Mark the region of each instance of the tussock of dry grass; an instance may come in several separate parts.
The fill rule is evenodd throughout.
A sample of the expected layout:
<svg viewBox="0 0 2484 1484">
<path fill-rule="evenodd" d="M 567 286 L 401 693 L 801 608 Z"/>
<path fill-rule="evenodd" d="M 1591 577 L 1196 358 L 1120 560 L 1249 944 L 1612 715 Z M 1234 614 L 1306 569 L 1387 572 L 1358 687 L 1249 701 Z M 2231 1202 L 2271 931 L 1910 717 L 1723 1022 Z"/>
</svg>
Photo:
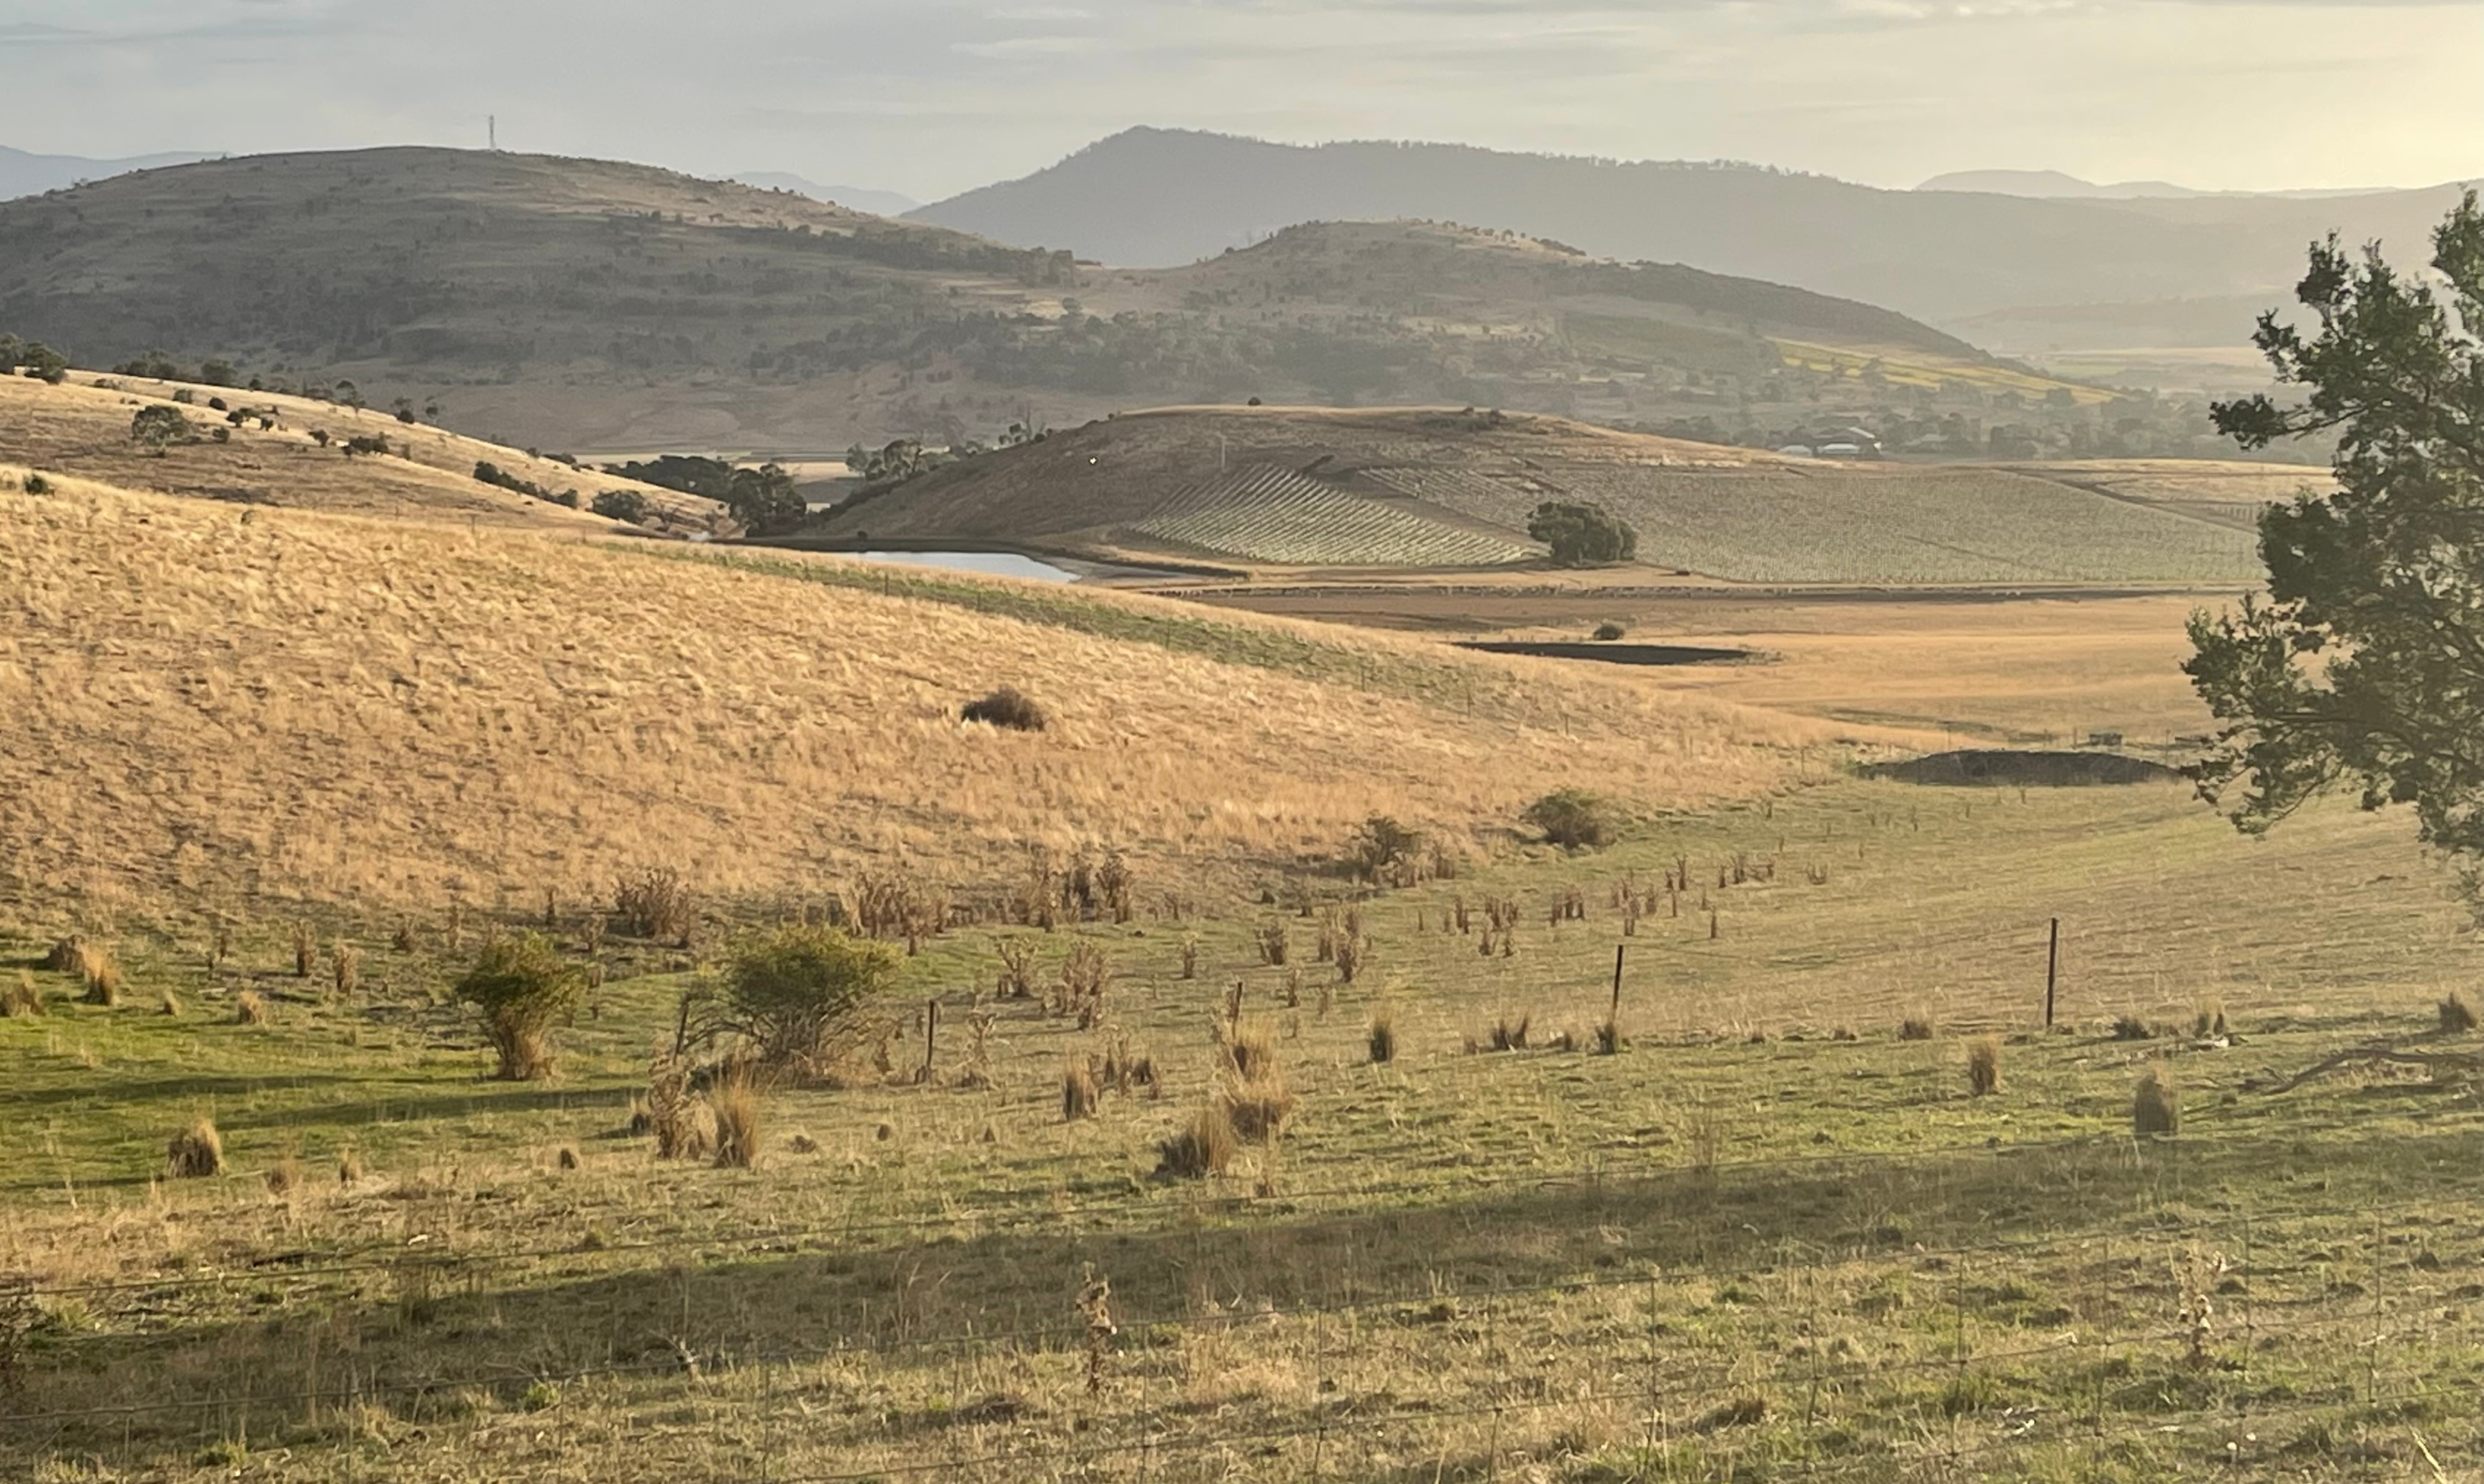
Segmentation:
<svg viewBox="0 0 2484 1484">
<path fill-rule="evenodd" d="M 427 906 L 484 881 L 598 896 L 626 872 L 667 863 L 700 891 L 775 890 L 869 858 L 912 860 L 960 878 L 1014 879 L 1023 847 L 1111 840 L 1149 862 L 1263 859 L 1331 844 L 1378 806 L 1421 828 L 1506 820 L 1550 784 L 1592 781 L 1603 791 L 1681 804 L 1765 788 L 1788 766 L 1781 747 L 1827 741 L 1828 728 L 1681 696 L 1638 676 L 1582 677 L 1542 661 L 1449 660 L 1416 640 L 1355 638 L 1382 665 L 1418 656 L 1447 678 L 1437 702 L 942 605 L 584 544 L 80 490 L 43 498 L 0 493 L 0 880 L 33 896 L 83 889 L 176 901 L 218 888 Z M 1042 740 L 958 722 L 957 707 L 980 690 L 997 653 L 1056 708 Z M 1467 673 L 1494 704 L 1470 717 L 1446 686 Z M 1099 595 L 1169 614 L 1197 610 Z"/>
<path fill-rule="evenodd" d="M 224 1169 L 224 1153 L 221 1136 L 211 1120 L 202 1116 L 175 1136 L 168 1145 L 168 1171 L 174 1177 L 186 1178 L 205 1177 L 221 1174 Z"/>
</svg>

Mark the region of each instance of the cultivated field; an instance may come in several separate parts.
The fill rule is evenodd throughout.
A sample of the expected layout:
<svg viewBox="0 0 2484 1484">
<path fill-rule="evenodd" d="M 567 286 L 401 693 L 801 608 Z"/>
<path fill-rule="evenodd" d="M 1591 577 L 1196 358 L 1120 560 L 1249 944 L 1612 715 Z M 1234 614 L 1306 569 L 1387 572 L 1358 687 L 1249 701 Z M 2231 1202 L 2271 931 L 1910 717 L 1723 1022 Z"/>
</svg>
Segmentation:
<svg viewBox="0 0 2484 1484">
<path fill-rule="evenodd" d="M 1525 565 L 1539 549 L 1525 536 L 1530 511 L 1546 499 L 1600 502 L 1639 530 L 1640 580 L 1667 571 L 1759 583 L 2241 585 L 2256 574 L 2251 500 L 2281 498 L 2311 472 L 2149 461 L 2016 468 L 1830 463 L 1615 432 L 1551 418 L 1509 418 L 1452 409 L 1197 409 L 1130 414 L 933 472 L 837 515 L 820 532 L 837 538 L 1000 541 L 1096 554 L 1210 552 L 1227 559 L 1279 566 L 1480 567 Z"/>
</svg>

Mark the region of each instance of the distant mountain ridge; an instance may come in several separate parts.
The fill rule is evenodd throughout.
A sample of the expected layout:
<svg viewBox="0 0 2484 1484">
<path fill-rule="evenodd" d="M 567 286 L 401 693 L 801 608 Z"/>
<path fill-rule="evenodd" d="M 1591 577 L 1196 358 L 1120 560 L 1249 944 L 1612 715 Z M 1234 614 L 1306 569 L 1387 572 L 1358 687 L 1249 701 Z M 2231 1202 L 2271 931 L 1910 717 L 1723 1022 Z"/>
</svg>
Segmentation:
<svg viewBox="0 0 2484 1484">
<path fill-rule="evenodd" d="M 217 158 L 218 154 L 206 152 L 167 152 L 113 159 L 35 153 L 0 146 L 0 201 L 69 187 L 83 180 L 98 180 L 132 172 Z"/>
<path fill-rule="evenodd" d="M 1945 327 L 2008 309 L 2282 293 L 2300 275 L 2305 242 L 2331 229 L 2414 253 L 2457 198 L 2454 186 L 2308 201 L 2249 196 L 2115 201 L 2053 200 L 1973 192 L 1887 190 L 1750 165 L 1620 161 L 1500 152 L 1464 146 L 1355 142 L 1305 147 L 1191 131 L 1137 127 L 1099 142 L 1044 170 L 924 207 L 910 217 L 1019 245 L 1068 246 L 1081 256 L 1133 267 L 1173 265 L 1218 254 L 1304 220 L 1445 219 L 1561 240 L 1599 256 L 1680 263 L 1875 304 Z"/>
<path fill-rule="evenodd" d="M 1918 191 L 1978 192 L 2038 199 L 2124 200 L 2182 200 L 2208 197 L 2309 200 L 2386 194 L 2386 188 L 2331 188 L 2267 191 L 2211 190 L 2189 187 L 2163 180 L 2137 180 L 2099 184 L 2059 171 L 2000 169 L 1951 173 L 1932 177 L 1913 188 Z"/>
</svg>

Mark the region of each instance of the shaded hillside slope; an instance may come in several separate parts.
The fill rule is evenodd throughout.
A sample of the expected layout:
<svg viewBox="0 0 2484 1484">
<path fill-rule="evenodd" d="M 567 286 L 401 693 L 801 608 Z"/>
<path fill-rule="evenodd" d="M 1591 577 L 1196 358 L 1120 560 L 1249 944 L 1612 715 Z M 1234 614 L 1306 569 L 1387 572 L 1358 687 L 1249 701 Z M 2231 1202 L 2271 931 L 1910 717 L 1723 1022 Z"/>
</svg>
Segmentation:
<svg viewBox="0 0 2484 1484">
<path fill-rule="evenodd" d="M 1988 467 L 1832 463 L 1611 432 L 1559 419 L 1437 409 L 1373 410 L 1178 408 L 1131 414 L 948 468 L 844 507 L 819 526 L 827 537 L 1012 542 L 1108 552 L 1193 554 L 1275 565 L 1480 566 L 1524 561 L 1541 553 L 1524 534 L 1530 511 L 1546 499 L 1604 504 L 1638 529 L 1640 561 L 1731 580 L 1776 582 L 2249 582 L 2258 571 L 2252 536 L 2236 526 L 2034 472 Z M 2155 474 L 2158 498 L 2181 492 L 2179 465 Z M 2096 479 L 2141 480 L 2134 465 Z"/>
<path fill-rule="evenodd" d="M 1940 325 L 2008 308 L 2279 292 L 2299 275 L 2305 240 L 2331 228 L 2412 250 L 2456 199 L 2452 187 L 2306 202 L 2266 198 L 2090 202 L 1942 191 L 1892 191 L 1743 165 L 1619 161 L 1508 153 L 1462 146 L 1357 142 L 1303 147 L 1189 131 L 1139 128 L 1110 137 L 1029 177 L 982 188 L 913 212 L 914 218 L 1017 243 L 1044 241 L 1129 266 L 1165 266 L 1207 256 L 1303 220 L 1444 218 L 1556 238 L 1597 255 L 1685 263 L 1879 304 Z"/>
<path fill-rule="evenodd" d="M 1677 267 L 1611 263 L 1513 234 L 1418 223 L 1306 226 L 1251 250 L 1170 273 L 1110 272 L 927 226 L 873 218 L 796 195 L 604 162 L 434 148 L 247 157 L 147 173 L 0 207 L 0 328 L 63 347 L 81 364 L 114 364 L 155 348 L 192 365 L 211 356 L 306 387 L 350 376 L 372 402 L 437 400 L 450 423 L 497 441 L 600 455 L 647 450 L 822 456 L 901 436 L 950 445 L 1029 419 L 1062 426 L 1139 401 L 1466 402 L 1645 422 L 1729 411 L 1764 430 L 1836 415 L 1838 398 L 1902 395 L 1916 412 L 1986 414 L 2002 391 L 2039 408 L 2056 392 L 2077 407 L 2110 395 L 2012 371 L 1941 332 L 1871 305 Z"/>
<path fill-rule="evenodd" d="M 1685 802 L 1768 787 L 1792 761 L 1781 748 L 1830 741 L 1830 726 L 1675 695 L 1659 685 L 1273 620 L 1210 617 L 1186 605 L 795 562 L 742 567 L 670 547 L 506 537 L 478 543 L 464 529 L 283 510 L 248 512 L 79 484 L 39 497 L 0 484 L 0 885 L 10 898 L 202 906 L 263 895 L 384 904 L 602 893 L 625 867 L 671 864 L 711 891 L 807 890 L 860 869 L 904 866 L 957 884 L 1014 882 L 1026 843 L 1121 848 L 1158 873 L 1231 870 L 1334 852 L 1351 825 L 1377 808 L 1453 833 L 1510 826 L 1523 804 L 1564 781 L 1657 802 Z M 1003 682 L 1025 688 L 1053 714 L 1048 731 L 1014 734 L 958 720 L 960 704 Z"/>
<path fill-rule="evenodd" d="M 473 477 L 480 463 L 554 496 L 575 492 L 581 507 L 606 491 L 629 490 L 647 502 L 653 528 L 679 533 L 715 528 L 724 516 L 717 502 L 486 443 L 380 413 L 290 395 L 82 373 L 59 387 L 17 376 L 0 376 L 0 461 L 137 490 L 250 505 L 284 506 L 365 515 L 454 520 L 608 534 L 621 527 L 601 516 Z M 156 454 L 132 438 L 132 420 L 139 408 L 171 407 L 191 423 L 194 436 Z M 233 425 L 208 402 L 223 399 L 234 410 L 271 415 L 272 429 L 250 418 Z M 342 445 L 355 437 L 384 439 L 390 452 L 348 455 Z"/>
</svg>

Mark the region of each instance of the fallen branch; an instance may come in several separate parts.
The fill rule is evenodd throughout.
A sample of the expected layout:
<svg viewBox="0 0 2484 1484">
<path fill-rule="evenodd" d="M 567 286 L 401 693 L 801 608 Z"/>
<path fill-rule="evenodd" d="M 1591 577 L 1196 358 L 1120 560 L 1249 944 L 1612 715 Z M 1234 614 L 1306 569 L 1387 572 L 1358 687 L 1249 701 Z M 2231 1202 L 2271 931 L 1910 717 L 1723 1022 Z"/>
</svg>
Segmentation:
<svg viewBox="0 0 2484 1484">
<path fill-rule="evenodd" d="M 2438 1080 L 2444 1069 L 2474 1077 L 2484 1077 L 2484 1054 L 2412 1050 L 2387 1046 L 2366 1046 L 2342 1051 L 2279 1084 L 2271 1092 L 2285 1093 L 2318 1077 L 2349 1066 L 2393 1065 L 2421 1066 L 2432 1072 Z"/>
</svg>

